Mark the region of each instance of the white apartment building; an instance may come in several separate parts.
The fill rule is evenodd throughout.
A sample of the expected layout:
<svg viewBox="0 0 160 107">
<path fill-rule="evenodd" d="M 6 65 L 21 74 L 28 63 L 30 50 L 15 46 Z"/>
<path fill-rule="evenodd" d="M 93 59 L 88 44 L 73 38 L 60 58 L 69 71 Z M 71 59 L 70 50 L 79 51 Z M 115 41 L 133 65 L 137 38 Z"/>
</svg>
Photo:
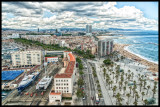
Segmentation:
<svg viewBox="0 0 160 107">
<path fill-rule="evenodd" d="M 72 53 L 73 52 L 65 51 L 64 52 L 64 63 L 65 61 L 69 62 L 63 65 L 66 66 L 62 68 L 54 77 L 54 89 L 52 89 L 49 95 L 49 101 L 57 101 L 55 100 L 61 101 L 58 99 L 61 99 L 60 96 L 63 97 L 72 97 L 73 91 L 73 82 L 75 82 L 75 75 L 76 71 L 75 66 L 76 62 L 75 58 Z M 59 96 L 59 97 L 56 96 L 60 95 Z M 57 94 L 58 93 L 60 94 Z"/>
<path fill-rule="evenodd" d="M 25 66 L 36 65 L 40 65 L 41 63 L 41 58 L 42 60 L 41 56 L 42 58 L 41 53 L 41 51 L 39 50 L 33 50 L 29 51 L 21 51 L 15 52 L 11 54 L 12 61 L 12 65 L 15 66 Z"/>
<path fill-rule="evenodd" d="M 58 62 L 58 57 L 45 57 L 45 62 L 49 62 L 47 63 L 54 62 Z"/>
</svg>

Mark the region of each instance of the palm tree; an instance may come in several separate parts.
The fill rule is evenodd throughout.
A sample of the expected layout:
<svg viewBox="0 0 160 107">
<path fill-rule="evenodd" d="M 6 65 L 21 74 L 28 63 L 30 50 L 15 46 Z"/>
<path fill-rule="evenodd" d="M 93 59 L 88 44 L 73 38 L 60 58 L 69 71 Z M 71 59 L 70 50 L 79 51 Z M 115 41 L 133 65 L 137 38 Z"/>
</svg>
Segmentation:
<svg viewBox="0 0 160 107">
<path fill-rule="evenodd" d="M 146 98 L 144 101 L 143 99 L 144 105 L 146 105 L 148 104 L 148 100 Z"/>
<path fill-rule="evenodd" d="M 111 79 L 110 83 L 111 85 L 111 89 L 112 87 L 113 81 Z"/>
<path fill-rule="evenodd" d="M 116 76 L 116 84 L 118 80 L 118 75 L 116 74 L 115 78 Z"/>
<path fill-rule="evenodd" d="M 119 81 L 119 88 L 120 90 L 121 81 Z"/>
<path fill-rule="evenodd" d="M 140 84 L 140 93 L 141 91 L 142 85 L 142 81 Z"/>
<path fill-rule="evenodd" d="M 133 104 L 136 106 L 137 106 L 137 99 Z"/>
<path fill-rule="evenodd" d="M 154 86 L 158 85 L 157 84 L 156 80 L 154 83 Z"/>
<path fill-rule="evenodd" d="M 116 103 L 117 105 L 117 100 L 121 97 L 120 96 L 120 93 L 117 93 L 116 98 L 116 100 L 117 98 Z"/>
<path fill-rule="evenodd" d="M 145 90 L 146 83 L 146 79 L 144 79 L 144 88 Z"/>
<path fill-rule="evenodd" d="M 150 88 L 149 84 L 147 87 L 147 91 L 146 96 L 148 93 L 148 91 Z"/>
<path fill-rule="evenodd" d="M 126 88 L 126 84 L 129 82 L 125 81 L 125 86 Z"/>
<path fill-rule="evenodd" d="M 123 105 L 121 103 L 122 99 L 123 98 L 119 97 L 118 98 L 119 105 Z"/>
<path fill-rule="evenodd" d="M 123 75 L 121 75 L 121 80 L 123 83 L 124 80 Z"/>
<path fill-rule="evenodd" d="M 132 71 L 131 75 L 132 73 L 132 78 L 133 80 L 134 73 Z"/>
<path fill-rule="evenodd" d="M 128 82 L 130 80 L 131 74 L 129 74 L 127 80 L 128 78 Z"/>
<path fill-rule="evenodd" d="M 154 99 L 154 95 L 156 94 L 156 87 L 152 90 L 153 92 L 153 97 Z"/>
<path fill-rule="evenodd" d="M 132 71 L 128 70 L 129 74 L 130 74 L 130 72 Z"/>
<path fill-rule="evenodd" d="M 126 87 L 124 86 L 123 88 L 124 92 L 123 96 L 125 93 Z"/>
<path fill-rule="evenodd" d="M 111 81 L 108 82 L 109 85 L 109 89 L 110 91 L 110 87 Z"/>
<path fill-rule="evenodd" d="M 105 68 L 103 69 L 104 75 L 104 79 L 106 74 L 106 69 Z"/>
<path fill-rule="evenodd" d="M 128 97 L 128 101 L 129 103 L 129 98 L 131 95 L 132 94 L 128 93 L 125 95 Z"/>
<path fill-rule="evenodd" d="M 143 101 L 143 97 L 145 94 L 146 93 L 142 92 L 142 99 Z"/>
<path fill-rule="evenodd" d="M 114 93 L 116 90 L 117 86 L 115 85 L 112 90 L 113 90 L 113 95 L 114 97 Z"/>
<path fill-rule="evenodd" d="M 127 73 L 125 73 L 126 77 L 127 79 Z"/>
<path fill-rule="evenodd" d="M 136 92 L 135 100 L 138 101 L 138 98 L 140 98 L 140 95 L 139 97 L 138 92 Z"/>
<path fill-rule="evenodd" d="M 143 80 L 144 75 L 142 75 L 141 77 Z"/>
<path fill-rule="evenodd" d="M 129 89 L 130 87 L 130 93 L 131 95 L 131 91 L 132 87 L 130 85 Z"/>
<path fill-rule="evenodd" d="M 114 76 L 115 72 L 112 72 L 113 76 L 113 80 L 114 78 Z"/>
</svg>

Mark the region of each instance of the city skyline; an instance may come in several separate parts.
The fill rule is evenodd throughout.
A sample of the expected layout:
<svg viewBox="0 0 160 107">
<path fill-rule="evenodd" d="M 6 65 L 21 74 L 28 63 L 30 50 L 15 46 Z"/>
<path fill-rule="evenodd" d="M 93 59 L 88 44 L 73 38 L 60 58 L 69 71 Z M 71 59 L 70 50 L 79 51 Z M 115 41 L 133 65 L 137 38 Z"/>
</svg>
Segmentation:
<svg viewBox="0 0 160 107">
<path fill-rule="evenodd" d="M 2 2 L 2 28 L 6 28 L 27 29 L 38 29 L 36 28 L 45 29 L 49 29 L 65 27 L 68 28 L 84 28 L 88 24 L 92 25 L 92 28 L 96 28 L 107 29 L 111 28 L 128 29 L 154 30 L 158 31 L 158 2 Z"/>
</svg>

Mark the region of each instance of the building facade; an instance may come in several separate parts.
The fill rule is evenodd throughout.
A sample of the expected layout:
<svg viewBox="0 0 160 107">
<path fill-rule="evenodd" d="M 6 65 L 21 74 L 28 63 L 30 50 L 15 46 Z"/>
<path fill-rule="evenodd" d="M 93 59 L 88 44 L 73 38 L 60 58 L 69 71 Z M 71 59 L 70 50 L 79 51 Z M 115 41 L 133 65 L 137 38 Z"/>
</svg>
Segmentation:
<svg viewBox="0 0 160 107">
<path fill-rule="evenodd" d="M 99 40 L 98 43 L 98 54 L 100 57 L 104 57 L 104 56 L 108 55 L 113 52 L 113 40 L 111 39 L 105 39 L 103 40 Z"/>
<path fill-rule="evenodd" d="M 65 63 L 65 61 L 69 63 L 64 64 L 64 66 L 54 77 L 54 89 L 52 89 L 49 95 L 50 96 L 49 99 L 50 97 L 49 101 L 54 101 L 56 100 L 55 98 L 57 95 L 58 92 L 59 94 L 58 93 L 59 97 L 57 97 L 57 100 L 61 101 L 58 99 L 61 99 L 60 96 L 63 97 L 72 97 L 73 91 L 73 82 L 75 82 L 75 78 L 76 68 L 75 70 L 76 62 L 75 58 L 72 53 L 73 52 L 65 51 L 64 52 L 64 56 L 63 60 Z"/>
<path fill-rule="evenodd" d="M 49 63 L 52 62 L 58 62 L 58 57 L 45 57 L 45 62 Z"/>
<path fill-rule="evenodd" d="M 31 51 L 19 51 L 11 54 L 12 61 L 12 65 L 15 66 L 25 66 L 36 65 L 40 65 L 41 63 L 41 58 L 42 60 L 41 56 L 42 58 L 41 53 L 41 51 L 39 50 L 33 50 Z"/>
</svg>

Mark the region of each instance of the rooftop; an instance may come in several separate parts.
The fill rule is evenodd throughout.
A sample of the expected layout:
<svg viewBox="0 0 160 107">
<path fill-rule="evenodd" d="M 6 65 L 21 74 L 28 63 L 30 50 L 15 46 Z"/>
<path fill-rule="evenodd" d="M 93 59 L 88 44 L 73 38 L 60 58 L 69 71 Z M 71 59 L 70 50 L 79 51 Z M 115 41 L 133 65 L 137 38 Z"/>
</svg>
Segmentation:
<svg viewBox="0 0 160 107">
<path fill-rule="evenodd" d="M 65 69 L 65 72 L 63 71 L 64 73 L 62 73 L 62 70 L 64 70 L 64 69 L 61 69 L 61 71 L 58 74 L 55 75 L 55 78 L 71 78 L 74 69 L 74 65 L 75 65 L 75 58 L 72 53 L 67 54 L 70 56 L 70 61 L 66 69 Z M 61 74 L 60 74 L 61 73 Z"/>
<path fill-rule="evenodd" d="M 56 93 L 53 91 L 51 91 L 50 95 L 61 95 L 61 93 Z"/>
</svg>

